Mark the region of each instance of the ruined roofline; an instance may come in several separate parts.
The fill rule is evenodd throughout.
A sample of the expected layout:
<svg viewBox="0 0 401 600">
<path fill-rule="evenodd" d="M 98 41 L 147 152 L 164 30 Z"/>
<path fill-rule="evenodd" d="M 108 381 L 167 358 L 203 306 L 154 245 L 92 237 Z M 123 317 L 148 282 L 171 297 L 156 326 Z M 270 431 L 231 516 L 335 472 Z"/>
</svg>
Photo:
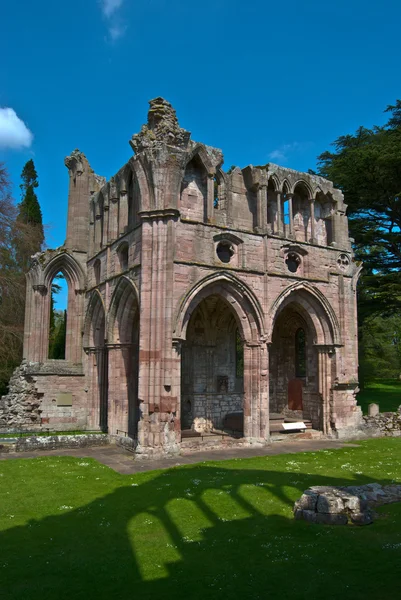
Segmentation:
<svg viewBox="0 0 401 600">
<path fill-rule="evenodd" d="M 149 107 L 147 123 L 143 125 L 138 133 L 134 134 L 129 142 L 135 156 L 130 158 L 109 180 L 95 174 L 91 168 L 84 154 L 78 150 L 74 150 L 66 160 L 81 162 L 86 162 L 94 177 L 93 191 L 108 195 L 110 188 L 119 187 L 120 181 L 124 181 L 126 172 L 132 169 L 132 161 L 142 154 L 155 147 L 160 147 L 161 144 L 188 154 L 188 161 L 198 154 L 204 157 L 204 164 L 211 166 L 210 171 L 214 172 L 219 170 L 228 177 L 234 173 L 254 170 L 267 173 L 267 181 L 272 178 L 282 186 L 286 180 L 291 188 L 299 182 L 304 182 L 313 195 L 321 191 L 325 194 L 330 193 L 337 201 L 343 197 L 341 191 L 334 187 L 331 181 L 320 176 L 282 166 L 269 162 L 265 165 L 248 165 L 242 168 L 237 166 L 226 171 L 221 167 L 224 163 L 224 157 L 222 152 L 219 148 L 201 143 L 190 139 L 190 132 L 180 127 L 175 110 L 170 102 L 161 97 L 157 97 L 149 101 Z"/>
</svg>

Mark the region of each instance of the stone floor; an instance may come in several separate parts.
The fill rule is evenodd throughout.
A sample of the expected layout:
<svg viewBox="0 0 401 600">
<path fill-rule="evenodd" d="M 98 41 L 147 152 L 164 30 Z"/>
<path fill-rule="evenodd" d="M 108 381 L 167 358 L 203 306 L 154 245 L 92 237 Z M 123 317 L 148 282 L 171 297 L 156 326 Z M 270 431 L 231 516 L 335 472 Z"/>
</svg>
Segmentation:
<svg viewBox="0 0 401 600">
<path fill-rule="evenodd" d="M 158 469 L 166 469 L 171 467 L 198 463 L 206 461 L 215 461 L 239 458 L 246 458 L 303 452 L 312 452 L 325 449 L 339 449 L 345 447 L 354 447 L 358 445 L 329 440 L 301 440 L 303 441 L 280 442 L 261 448 L 235 448 L 219 450 L 200 451 L 184 456 L 169 457 L 158 459 L 135 460 L 134 456 L 115 445 L 77 449 L 65 449 L 46 451 L 9 453 L 0 455 L 0 461 L 7 460 L 33 458 L 44 456 L 69 456 L 82 458 L 87 457 L 93 458 L 116 471 L 122 474 L 131 474 Z"/>
</svg>

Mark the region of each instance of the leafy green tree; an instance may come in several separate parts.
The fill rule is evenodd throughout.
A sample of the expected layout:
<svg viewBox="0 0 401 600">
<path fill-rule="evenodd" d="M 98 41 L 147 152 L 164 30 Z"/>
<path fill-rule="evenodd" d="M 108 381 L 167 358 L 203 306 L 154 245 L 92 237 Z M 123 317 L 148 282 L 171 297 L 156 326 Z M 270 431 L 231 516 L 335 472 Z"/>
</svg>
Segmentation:
<svg viewBox="0 0 401 600">
<path fill-rule="evenodd" d="M 44 240 L 44 234 L 41 208 L 35 190 L 39 186 L 37 173 L 32 158 L 25 165 L 22 171 L 21 176 L 22 182 L 20 186 L 22 194 L 22 199 L 20 204 L 17 218 L 17 222 L 19 227 L 16 237 L 15 243 L 17 256 L 19 262 L 24 271 L 28 270 L 31 255 L 41 250 Z M 28 237 L 29 243 L 25 243 Z"/>
<path fill-rule="evenodd" d="M 53 342 L 50 346 L 49 351 L 49 358 L 56 359 L 65 359 L 66 328 L 67 315 L 67 311 L 65 309 L 62 314 L 55 312 L 55 330 Z"/>
<path fill-rule="evenodd" d="M 385 317 L 375 315 L 366 318 L 361 330 L 360 343 L 360 380 L 362 384 L 369 381 L 382 378 L 389 379 L 399 379 L 401 374 L 401 316 L 397 315 Z"/>
<path fill-rule="evenodd" d="M 353 134 L 339 137 L 334 143 L 334 151 L 326 151 L 318 157 L 319 174 L 333 181 L 335 185 L 343 191 L 348 209 L 351 236 L 355 239 L 355 248 L 356 259 L 363 261 L 364 265 L 359 290 L 359 314 L 362 321 L 373 313 L 380 314 L 390 314 L 401 309 L 401 100 L 397 100 L 396 104 L 386 109 L 390 116 L 388 121 L 383 127 L 376 126 L 371 129 L 361 127 Z"/>
</svg>

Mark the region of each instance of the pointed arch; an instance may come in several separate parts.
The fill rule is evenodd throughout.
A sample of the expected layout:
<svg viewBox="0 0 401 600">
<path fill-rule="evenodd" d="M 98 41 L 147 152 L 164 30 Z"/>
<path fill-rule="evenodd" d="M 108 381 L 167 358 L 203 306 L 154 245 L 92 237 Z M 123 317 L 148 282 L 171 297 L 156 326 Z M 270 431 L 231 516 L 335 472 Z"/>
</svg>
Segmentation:
<svg viewBox="0 0 401 600">
<path fill-rule="evenodd" d="M 298 179 L 293 185 L 291 191 L 291 193 L 295 193 L 296 188 L 304 188 L 307 194 L 309 199 L 313 198 L 313 191 L 309 183 L 304 179 Z"/>
<path fill-rule="evenodd" d="M 305 282 L 297 282 L 286 288 L 278 297 L 273 304 L 268 314 L 268 320 L 269 342 L 272 341 L 271 337 L 277 318 L 283 309 L 290 304 L 293 303 L 299 306 L 304 317 L 308 321 L 313 324 L 313 328 L 316 336 L 315 343 L 325 345 L 341 345 L 341 340 L 339 324 L 335 312 L 325 296 L 319 289 Z"/>
<path fill-rule="evenodd" d="M 133 335 L 133 329 L 137 320 L 139 309 L 139 296 L 138 291 L 134 283 L 127 277 L 123 276 L 119 280 L 113 294 L 108 315 L 107 339 L 111 344 L 126 343 L 132 343 Z"/>
<path fill-rule="evenodd" d="M 286 194 L 290 193 L 291 187 L 288 180 L 285 178 L 282 183 L 281 188 L 281 193 Z"/>
<path fill-rule="evenodd" d="M 197 156 L 205 169 L 207 173 L 214 174 L 216 170 L 215 166 L 210 159 L 207 153 L 205 146 L 202 144 L 198 143 L 193 149 L 187 156 L 184 169 L 190 162 Z"/>
<path fill-rule="evenodd" d="M 130 159 L 129 164 L 131 169 L 135 174 L 139 189 L 139 201 L 138 206 L 139 212 L 151 210 L 155 203 L 154 200 L 153 187 L 150 183 L 148 177 L 148 169 L 144 168 L 142 161 L 142 157 L 137 156 Z"/>
<path fill-rule="evenodd" d="M 105 340 L 105 308 L 102 296 L 101 295 L 98 290 L 94 290 L 90 297 L 87 309 L 84 325 L 84 335 L 83 342 L 84 348 L 95 348 L 104 346 Z"/>
<path fill-rule="evenodd" d="M 82 267 L 72 255 L 67 252 L 62 251 L 52 258 L 46 265 L 43 270 L 43 284 L 49 288 L 53 279 L 57 273 L 62 272 L 68 283 L 77 289 L 83 290 L 85 287 L 85 275 Z"/>
<path fill-rule="evenodd" d="M 250 344 L 259 344 L 265 337 L 263 311 L 257 299 L 247 285 L 229 273 L 224 272 L 211 275 L 196 283 L 193 287 L 184 297 L 176 314 L 174 332 L 174 338 L 185 339 L 187 328 L 191 315 L 202 300 L 209 296 L 215 295 L 219 297 L 233 310 L 242 339 Z"/>
</svg>

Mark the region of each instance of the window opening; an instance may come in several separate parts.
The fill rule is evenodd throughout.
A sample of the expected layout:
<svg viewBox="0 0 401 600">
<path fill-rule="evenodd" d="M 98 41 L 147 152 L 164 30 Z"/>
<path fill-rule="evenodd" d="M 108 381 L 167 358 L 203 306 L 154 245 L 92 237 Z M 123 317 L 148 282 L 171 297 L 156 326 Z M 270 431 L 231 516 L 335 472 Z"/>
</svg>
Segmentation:
<svg viewBox="0 0 401 600">
<path fill-rule="evenodd" d="M 287 266 L 288 270 L 293 273 L 297 272 L 298 269 L 300 265 L 301 260 L 299 256 L 297 254 L 293 253 L 289 253 L 285 261 Z"/>
<path fill-rule="evenodd" d="M 283 221 L 285 225 L 289 225 L 290 223 L 290 204 L 289 199 L 288 199 L 286 194 L 284 194 L 283 197 Z"/>
<path fill-rule="evenodd" d="M 296 331 L 295 338 L 295 373 L 296 377 L 306 377 L 306 338 L 304 329 L 301 328 Z"/>
<path fill-rule="evenodd" d="M 214 208 L 218 209 L 219 207 L 219 187 L 218 182 L 216 177 L 214 177 Z"/>
<path fill-rule="evenodd" d="M 236 363 L 235 361 L 236 377 L 239 378 L 243 378 L 244 374 L 244 351 L 243 342 L 239 333 L 238 328 L 236 331 Z"/>
<path fill-rule="evenodd" d="M 51 287 L 50 323 L 49 330 L 49 342 L 48 355 L 49 359 L 54 359 L 61 360 L 65 359 L 66 337 L 67 315 L 68 291 L 68 287 L 67 282 L 63 274 L 60 271 L 54 278 Z"/>
<path fill-rule="evenodd" d="M 216 252 L 218 257 L 221 262 L 225 263 L 229 263 L 231 259 L 234 254 L 234 251 L 230 243 L 224 242 L 220 242 L 217 247 Z"/>
</svg>

